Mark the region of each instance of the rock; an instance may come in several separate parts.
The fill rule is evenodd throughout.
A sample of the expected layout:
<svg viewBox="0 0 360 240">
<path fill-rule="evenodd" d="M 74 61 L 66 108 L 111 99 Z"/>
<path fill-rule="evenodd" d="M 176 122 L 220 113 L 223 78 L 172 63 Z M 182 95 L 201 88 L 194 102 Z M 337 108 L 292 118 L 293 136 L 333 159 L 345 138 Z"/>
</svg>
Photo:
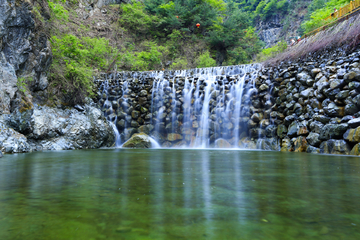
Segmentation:
<svg viewBox="0 0 360 240">
<path fill-rule="evenodd" d="M 215 148 L 230 148 L 232 147 L 230 143 L 224 139 L 217 139 L 215 142 Z"/>
<path fill-rule="evenodd" d="M 257 143 L 257 147 L 263 150 L 272 151 L 279 151 L 280 149 L 280 144 L 278 139 L 276 138 L 266 138 L 264 139 L 258 139 Z"/>
<path fill-rule="evenodd" d="M 360 126 L 360 118 L 357 118 L 353 119 L 347 122 L 350 128 L 355 128 L 359 126 Z"/>
<path fill-rule="evenodd" d="M 332 139 L 321 143 L 320 148 L 320 153 L 329 154 L 342 154 L 349 155 L 350 153 L 350 148 L 346 141 L 342 140 L 338 140 Z"/>
<path fill-rule="evenodd" d="M 298 128 L 298 122 L 295 122 L 291 123 L 288 129 L 288 131 L 287 135 L 290 137 L 292 137 L 297 136 Z"/>
<path fill-rule="evenodd" d="M 146 90 L 141 90 L 139 94 L 139 96 L 144 97 L 146 97 L 148 93 L 147 92 Z"/>
<path fill-rule="evenodd" d="M 187 144 L 186 141 L 182 140 L 183 141 L 180 141 L 174 144 L 173 147 L 178 148 L 184 147 L 188 145 Z"/>
<path fill-rule="evenodd" d="M 315 133 L 320 133 L 320 131 L 323 127 L 325 125 L 320 122 L 316 121 L 312 122 L 310 124 L 310 130 Z"/>
<path fill-rule="evenodd" d="M 300 136 L 297 138 L 296 139 L 294 143 L 294 152 L 306 152 L 308 145 L 305 137 Z"/>
<path fill-rule="evenodd" d="M 287 130 L 286 126 L 281 124 L 282 125 L 278 125 L 277 130 L 277 136 L 280 138 L 282 138 L 286 136 L 287 134 Z"/>
<path fill-rule="evenodd" d="M 349 85 L 349 90 L 355 90 L 359 91 L 360 89 L 360 83 L 358 82 L 351 82 L 347 85 Z"/>
<path fill-rule="evenodd" d="M 296 79 L 297 77 L 298 81 L 300 81 L 302 85 L 306 85 L 308 80 L 312 80 L 310 76 L 310 75 L 307 74 L 307 72 L 302 72 L 298 74 L 297 73 Z"/>
<path fill-rule="evenodd" d="M 345 114 L 345 107 L 338 106 L 334 103 L 331 102 L 328 106 L 329 107 L 325 107 L 324 110 L 327 115 L 331 117 L 343 117 Z"/>
<path fill-rule="evenodd" d="M 330 118 L 324 115 L 314 114 L 312 118 L 316 120 L 317 121 L 321 122 L 321 123 L 325 124 L 329 122 L 330 122 Z"/>
<path fill-rule="evenodd" d="M 168 141 L 165 141 L 161 146 L 164 148 L 168 148 L 172 147 L 172 143 Z"/>
<path fill-rule="evenodd" d="M 2 153 L 23 153 L 28 152 L 31 150 L 27 139 L 24 135 L 17 132 L 13 129 L 8 127 L 3 124 L 0 123 L 0 150 L 1 154 L 0 154 L 2 157 Z"/>
<path fill-rule="evenodd" d="M 17 2 L 16 5 L 14 1 L 0 1 L 0 8 L 1 12 L 0 17 L 0 73 L 1 84 L 0 93 L 0 114 L 10 113 L 11 108 L 10 103 L 16 101 L 18 88 L 17 83 L 18 80 L 17 75 L 23 79 L 33 79 L 29 85 L 29 89 L 33 91 L 41 91 L 46 89 L 48 84 L 46 73 L 52 61 L 52 56 L 50 43 L 42 30 L 35 29 L 35 23 L 32 12 L 33 4 L 25 1 Z M 46 10 L 41 9 L 43 16 L 49 15 Z M 32 33 L 36 31 L 36 36 Z"/>
<path fill-rule="evenodd" d="M 275 125 L 270 125 L 266 127 L 265 130 L 266 137 L 271 138 L 276 136 L 277 135 L 277 131 L 278 127 Z M 286 133 L 285 134 L 286 136 Z"/>
<path fill-rule="evenodd" d="M 321 69 L 319 68 L 315 68 L 311 70 L 311 74 L 313 78 L 314 77 L 318 74 L 321 73 Z"/>
<path fill-rule="evenodd" d="M 148 135 L 149 135 L 154 128 L 154 126 L 150 124 L 146 124 L 148 125 L 143 125 L 138 128 L 138 129 L 140 133 L 144 133 Z"/>
<path fill-rule="evenodd" d="M 170 133 L 168 134 L 166 139 L 171 142 L 178 141 L 176 140 L 181 140 L 183 139 L 182 135 L 174 133 Z"/>
<path fill-rule="evenodd" d="M 341 100 L 343 99 L 346 99 L 349 95 L 349 90 L 342 90 L 344 91 L 341 91 L 334 97 Z"/>
<path fill-rule="evenodd" d="M 351 71 L 347 73 L 344 76 L 344 80 L 348 83 L 353 81 L 354 80 L 358 80 L 359 82 L 360 78 L 360 72 Z"/>
<path fill-rule="evenodd" d="M 262 84 L 259 88 L 260 91 L 264 91 L 269 89 L 269 86 L 265 84 Z"/>
<path fill-rule="evenodd" d="M 343 138 L 343 134 L 347 131 L 348 127 L 349 126 L 345 123 L 341 123 L 343 124 L 328 124 L 323 127 L 320 131 L 319 139 L 322 140 L 334 139 L 338 139 Z"/>
<path fill-rule="evenodd" d="M 311 97 L 313 97 L 313 93 L 314 89 L 310 88 L 309 88 L 301 92 L 300 93 L 300 97 L 305 98 L 305 99 Z"/>
<path fill-rule="evenodd" d="M 108 147 L 112 146 L 115 140 L 114 130 L 104 117 L 100 110 L 88 105 L 84 106 L 85 111 L 81 112 L 74 109 L 66 109 L 66 110 L 51 108 L 44 106 L 21 112 L 17 110 L 12 114 L 10 116 L 8 124 L 21 133 L 22 133 L 36 145 L 45 150 L 61 150 L 76 149 L 91 148 Z"/>
<path fill-rule="evenodd" d="M 287 137 L 286 137 L 282 139 L 281 142 L 281 150 L 279 151 L 284 152 L 292 152 L 293 150 L 293 149 L 290 139 Z"/>
<path fill-rule="evenodd" d="M 312 146 L 308 146 L 307 151 L 305 152 L 309 153 L 313 153 L 317 154 L 320 153 L 320 149 Z"/>
<path fill-rule="evenodd" d="M 136 128 L 138 128 L 140 126 L 138 122 L 133 120 L 131 120 L 131 125 L 130 123 L 131 127 Z"/>
<path fill-rule="evenodd" d="M 134 119 L 138 119 L 140 115 L 140 112 L 135 110 L 133 110 L 131 114 L 132 118 Z"/>
<path fill-rule="evenodd" d="M 297 135 L 308 135 L 309 132 L 307 128 L 307 123 L 306 121 L 302 121 L 298 126 L 298 127 Z"/>
<path fill-rule="evenodd" d="M 298 122 L 296 121 L 291 124 L 290 125 L 288 130 L 288 134 L 286 134 L 290 137 L 294 137 L 298 135 L 307 135 L 309 131 L 308 130 L 305 121 L 301 122 Z"/>
<path fill-rule="evenodd" d="M 349 141 L 350 142 L 360 142 L 360 127 L 355 128 L 357 129 L 349 129 L 344 133 L 343 138 Z"/>
<path fill-rule="evenodd" d="M 241 138 L 243 139 L 239 140 L 238 146 L 241 148 L 250 149 L 256 149 L 257 147 L 256 148 L 256 143 L 248 138 Z"/>
<path fill-rule="evenodd" d="M 352 149 L 350 153 L 350 155 L 354 155 L 359 156 L 360 154 L 360 143 L 359 143 L 355 145 Z"/>
<path fill-rule="evenodd" d="M 320 146 L 321 142 L 319 139 L 319 136 L 321 136 L 317 133 L 311 132 L 307 137 L 306 139 L 309 144 L 313 146 L 318 147 Z"/>
<path fill-rule="evenodd" d="M 123 147 L 126 148 L 151 148 L 151 141 L 149 136 L 144 133 L 139 133 L 135 134 L 127 141 L 123 144 Z"/>
<path fill-rule="evenodd" d="M 251 116 L 251 120 L 255 122 L 260 122 L 262 120 L 263 116 L 263 114 L 261 113 L 256 113 Z"/>
<path fill-rule="evenodd" d="M 330 83 L 330 88 L 333 89 L 337 88 L 341 88 L 346 84 L 344 80 L 336 79 L 332 79 L 334 80 L 330 80 L 329 85 Z"/>
</svg>

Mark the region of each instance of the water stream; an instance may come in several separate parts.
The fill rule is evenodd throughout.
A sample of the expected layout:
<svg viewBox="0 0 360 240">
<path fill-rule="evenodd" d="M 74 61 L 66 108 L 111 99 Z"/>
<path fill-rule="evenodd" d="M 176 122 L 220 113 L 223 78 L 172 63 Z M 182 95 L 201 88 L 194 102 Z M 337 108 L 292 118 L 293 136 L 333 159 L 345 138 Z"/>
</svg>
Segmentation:
<svg viewBox="0 0 360 240">
<path fill-rule="evenodd" d="M 241 138 L 249 137 L 248 124 L 251 109 L 249 105 L 251 95 L 257 92 L 255 85 L 255 79 L 261 67 L 260 65 L 242 65 L 238 66 L 220 67 L 174 71 L 137 72 L 133 73 L 126 72 L 117 74 L 114 82 L 103 81 L 100 88 L 102 94 L 108 94 L 102 105 L 103 110 L 108 119 L 114 123 L 121 137 L 122 142 L 126 141 L 136 131 L 139 126 L 151 125 L 151 129 L 147 133 L 161 145 L 197 148 L 222 147 L 230 147 L 237 148 L 241 147 Z M 149 114 L 145 117 L 140 117 L 148 111 L 144 107 L 148 102 Z M 110 94 L 113 99 L 108 99 Z M 110 79 L 114 79 L 114 73 Z"/>
</svg>

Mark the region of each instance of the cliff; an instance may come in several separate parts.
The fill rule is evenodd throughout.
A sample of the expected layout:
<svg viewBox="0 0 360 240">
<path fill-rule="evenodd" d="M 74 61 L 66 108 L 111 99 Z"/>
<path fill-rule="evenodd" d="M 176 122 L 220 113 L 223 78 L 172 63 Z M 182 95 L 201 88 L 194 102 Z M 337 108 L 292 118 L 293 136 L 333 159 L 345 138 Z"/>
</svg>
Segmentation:
<svg viewBox="0 0 360 240">
<path fill-rule="evenodd" d="M 61 104 L 54 108 L 44 105 L 52 94 L 48 87 L 48 70 L 52 62 L 52 52 L 47 33 L 44 29 L 38 27 L 33 11 L 33 6 L 30 2 L 24 1 L 0 0 L 0 123 L 0 150 L 6 153 L 21 152 L 26 152 L 34 150 L 53 150 L 87 148 L 94 148 L 113 145 L 114 139 L 113 129 L 98 110 L 91 105 L 91 101 L 84 106 L 76 109 L 67 107 Z M 44 14 L 46 15 L 46 9 L 42 9 Z"/>
</svg>

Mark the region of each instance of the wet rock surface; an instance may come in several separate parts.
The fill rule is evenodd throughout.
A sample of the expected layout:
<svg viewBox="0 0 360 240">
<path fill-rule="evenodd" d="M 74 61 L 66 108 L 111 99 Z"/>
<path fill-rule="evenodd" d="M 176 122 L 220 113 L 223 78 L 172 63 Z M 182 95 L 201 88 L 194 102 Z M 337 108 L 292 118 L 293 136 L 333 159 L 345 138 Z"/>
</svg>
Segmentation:
<svg viewBox="0 0 360 240">
<path fill-rule="evenodd" d="M 97 103 L 108 119 L 117 121 L 117 126 L 123 141 L 128 140 L 131 136 L 126 129 L 132 129 L 132 133 L 143 132 L 152 136 L 161 144 L 167 147 L 178 146 L 199 147 L 239 147 L 315 153 L 348 154 L 360 141 L 360 110 L 359 49 L 352 52 L 336 51 L 325 56 L 310 56 L 299 62 L 280 63 L 274 67 L 236 66 L 206 69 L 196 69 L 180 71 L 139 72 L 123 72 L 102 75 L 96 82 L 99 89 Z M 354 64 L 349 65 L 347 59 L 354 59 Z"/>
<path fill-rule="evenodd" d="M 147 135 L 143 133 L 138 133 L 136 134 L 135 134 L 127 141 L 123 144 L 123 147 L 126 148 L 151 148 L 151 141 L 148 135 Z"/>
<path fill-rule="evenodd" d="M 3 152 L 7 153 L 24 152 L 46 150 L 63 150 L 108 147 L 113 146 L 115 138 L 113 129 L 104 117 L 100 110 L 90 105 L 84 105 L 84 111 L 80 112 L 75 109 L 61 109 L 37 106 L 32 109 L 22 112 L 17 110 L 12 114 L 7 115 L 1 126 L 0 137 L 0 148 Z"/>
</svg>

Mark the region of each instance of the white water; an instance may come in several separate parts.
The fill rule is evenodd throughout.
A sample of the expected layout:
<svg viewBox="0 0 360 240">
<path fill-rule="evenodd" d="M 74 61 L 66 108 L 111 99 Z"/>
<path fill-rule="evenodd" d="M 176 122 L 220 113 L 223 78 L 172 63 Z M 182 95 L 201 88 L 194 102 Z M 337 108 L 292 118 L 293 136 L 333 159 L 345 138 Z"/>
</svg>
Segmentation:
<svg viewBox="0 0 360 240">
<path fill-rule="evenodd" d="M 122 73 L 123 79 L 140 79 L 152 78 L 154 79 L 151 91 L 151 118 L 150 122 L 154 127 L 152 134 L 154 143 L 152 147 L 160 147 L 159 142 L 164 142 L 168 133 L 181 134 L 187 143 L 187 147 L 196 148 L 206 148 L 211 147 L 210 143 L 220 139 L 226 139 L 234 148 L 238 148 L 240 138 L 243 132 L 247 131 L 247 122 L 250 112 L 248 104 L 250 101 L 251 92 L 256 92 L 254 80 L 260 67 L 259 65 L 243 65 L 241 66 L 219 67 L 165 72 L 161 71 L 138 73 Z M 122 84 L 122 99 L 123 103 L 127 103 L 128 82 L 125 80 Z M 104 105 L 111 105 L 107 100 Z M 182 114 L 183 118 L 179 120 L 178 117 Z M 125 121 L 125 129 L 129 123 Z M 178 91 L 181 86 L 183 91 Z M 114 126 L 116 128 L 116 120 Z"/>
</svg>

